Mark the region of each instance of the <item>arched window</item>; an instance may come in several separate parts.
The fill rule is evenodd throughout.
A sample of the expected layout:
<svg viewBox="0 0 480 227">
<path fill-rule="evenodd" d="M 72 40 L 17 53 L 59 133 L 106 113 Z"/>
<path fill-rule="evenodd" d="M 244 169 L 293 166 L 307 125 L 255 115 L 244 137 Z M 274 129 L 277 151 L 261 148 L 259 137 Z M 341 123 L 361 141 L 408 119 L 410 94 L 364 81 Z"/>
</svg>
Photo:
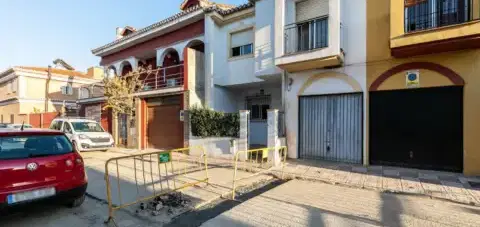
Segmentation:
<svg viewBox="0 0 480 227">
<path fill-rule="evenodd" d="M 90 98 L 90 93 L 89 89 L 85 88 L 81 88 L 79 94 L 79 99 L 83 99 Z"/>
</svg>

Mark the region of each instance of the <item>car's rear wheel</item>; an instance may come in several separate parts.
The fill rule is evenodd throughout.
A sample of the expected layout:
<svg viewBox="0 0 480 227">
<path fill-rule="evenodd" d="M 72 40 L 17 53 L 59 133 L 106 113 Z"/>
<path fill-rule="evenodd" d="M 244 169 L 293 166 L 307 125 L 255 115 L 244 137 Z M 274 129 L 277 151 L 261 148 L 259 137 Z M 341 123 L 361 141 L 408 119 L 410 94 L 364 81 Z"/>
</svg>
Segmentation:
<svg viewBox="0 0 480 227">
<path fill-rule="evenodd" d="M 68 206 L 72 208 L 81 206 L 85 200 L 85 194 L 83 194 L 83 195 L 72 200 L 68 203 Z"/>
</svg>

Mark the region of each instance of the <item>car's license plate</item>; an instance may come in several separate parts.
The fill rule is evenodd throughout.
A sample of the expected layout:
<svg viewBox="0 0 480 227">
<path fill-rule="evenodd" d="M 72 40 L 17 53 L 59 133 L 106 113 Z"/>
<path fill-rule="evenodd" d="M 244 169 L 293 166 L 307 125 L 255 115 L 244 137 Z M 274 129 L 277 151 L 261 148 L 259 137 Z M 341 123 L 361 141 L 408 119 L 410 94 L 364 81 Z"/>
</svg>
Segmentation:
<svg viewBox="0 0 480 227">
<path fill-rule="evenodd" d="M 55 188 L 46 188 L 42 189 L 30 191 L 29 191 L 8 195 L 7 198 L 8 204 L 12 204 L 24 201 L 26 201 L 38 199 L 52 196 L 56 194 Z"/>
</svg>

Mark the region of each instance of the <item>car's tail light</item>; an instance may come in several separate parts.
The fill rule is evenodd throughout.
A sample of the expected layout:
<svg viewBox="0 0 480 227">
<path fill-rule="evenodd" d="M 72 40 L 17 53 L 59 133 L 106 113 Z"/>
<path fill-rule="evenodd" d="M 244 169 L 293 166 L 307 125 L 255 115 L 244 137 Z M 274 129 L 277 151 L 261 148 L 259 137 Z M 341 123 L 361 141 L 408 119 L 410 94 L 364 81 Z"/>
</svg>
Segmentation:
<svg viewBox="0 0 480 227">
<path fill-rule="evenodd" d="M 68 159 L 65 161 L 66 166 L 68 167 L 72 167 L 73 165 L 73 164 L 72 160 Z"/>
<path fill-rule="evenodd" d="M 78 165 L 83 165 L 83 161 L 82 158 L 78 157 L 75 159 L 75 164 Z"/>
</svg>

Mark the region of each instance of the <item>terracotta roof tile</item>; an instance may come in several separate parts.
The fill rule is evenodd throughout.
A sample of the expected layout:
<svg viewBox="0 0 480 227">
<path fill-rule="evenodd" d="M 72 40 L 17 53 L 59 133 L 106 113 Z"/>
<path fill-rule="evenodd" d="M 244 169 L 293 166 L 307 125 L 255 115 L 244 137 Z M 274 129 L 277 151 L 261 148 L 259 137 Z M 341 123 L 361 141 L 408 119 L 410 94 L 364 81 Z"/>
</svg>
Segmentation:
<svg viewBox="0 0 480 227">
<path fill-rule="evenodd" d="M 224 16 L 249 8 L 254 7 L 257 0 L 249 0 L 248 3 L 243 4 L 235 7 L 231 7 L 230 5 L 222 4 L 212 3 L 212 5 L 208 7 L 201 7 L 197 5 L 163 20 L 138 30 L 128 35 L 109 43 L 99 47 L 91 50 L 92 53 L 95 54 L 98 52 L 115 45 L 123 42 L 130 39 L 147 32 L 153 29 L 164 25 L 170 22 L 187 15 L 197 11 L 202 10 L 205 12 L 212 12 L 214 11 Z"/>
<path fill-rule="evenodd" d="M 85 73 L 77 71 L 68 70 L 53 68 L 51 68 L 51 73 L 60 75 L 78 77 L 91 79 L 93 77 L 91 76 L 90 76 Z M 17 68 L 21 69 L 28 70 L 43 72 L 48 72 L 48 68 L 46 67 L 39 67 L 21 66 L 15 66 L 14 69 Z"/>
</svg>

